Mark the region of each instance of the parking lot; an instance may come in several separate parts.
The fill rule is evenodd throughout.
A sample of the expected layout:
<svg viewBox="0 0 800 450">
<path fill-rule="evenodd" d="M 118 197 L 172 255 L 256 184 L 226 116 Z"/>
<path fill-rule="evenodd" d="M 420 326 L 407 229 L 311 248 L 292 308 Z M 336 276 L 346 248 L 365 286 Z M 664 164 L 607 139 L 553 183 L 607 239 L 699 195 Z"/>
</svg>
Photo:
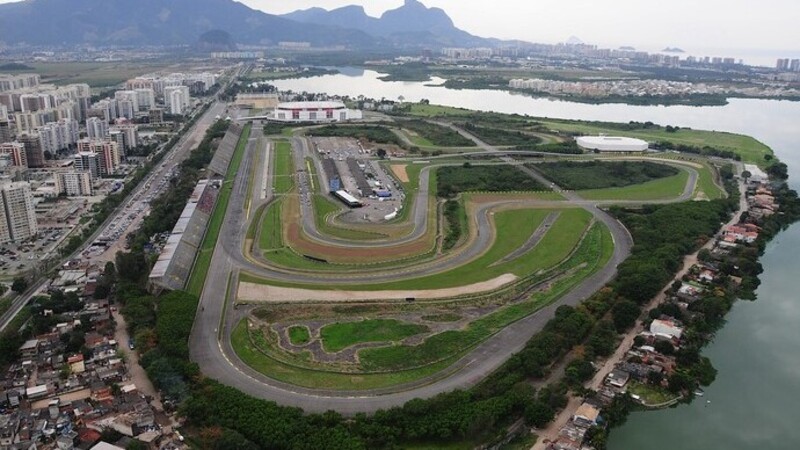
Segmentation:
<svg viewBox="0 0 800 450">
<path fill-rule="evenodd" d="M 364 148 L 358 140 L 350 138 L 325 137 L 312 139 L 318 158 L 329 158 L 334 161 L 340 175 L 343 189 L 360 200 L 364 204 L 363 208 L 351 211 L 341 216 L 342 220 L 353 223 L 382 223 L 392 220 L 402 207 L 405 195 L 400 184 L 390 177 L 377 162 L 372 160 L 372 149 Z"/>
</svg>

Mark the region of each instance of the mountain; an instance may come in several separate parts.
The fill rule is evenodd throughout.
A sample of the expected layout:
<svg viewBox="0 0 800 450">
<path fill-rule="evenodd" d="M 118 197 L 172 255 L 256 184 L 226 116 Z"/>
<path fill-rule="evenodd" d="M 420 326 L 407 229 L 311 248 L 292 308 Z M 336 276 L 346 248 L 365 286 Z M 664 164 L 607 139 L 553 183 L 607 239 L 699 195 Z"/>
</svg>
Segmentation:
<svg viewBox="0 0 800 450">
<path fill-rule="evenodd" d="M 165 45 L 196 44 L 202 34 L 216 29 L 229 33 L 234 42 L 252 44 L 272 44 L 282 41 L 300 41 L 309 42 L 316 46 L 345 45 L 356 47 L 370 47 L 379 44 L 374 37 L 362 31 L 340 27 L 322 25 L 313 27 L 281 17 L 258 11 L 232 0 L 26 0 L 21 2 L 0 4 L 0 39 L 7 44 L 24 43 L 35 45 L 87 44 L 102 45 Z"/>
<path fill-rule="evenodd" d="M 445 11 L 439 8 L 429 8 L 415 0 L 406 0 L 401 7 L 387 11 L 379 18 L 368 16 L 361 6 L 348 6 L 328 11 L 319 7 L 297 11 L 281 16 L 287 19 L 310 24 L 355 29 L 377 37 L 382 37 L 393 43 L 400 45 L 423 46 L 481 46 L 490 45 L 495 41 L 474 36 L 457 28 Z"/>
</svg>

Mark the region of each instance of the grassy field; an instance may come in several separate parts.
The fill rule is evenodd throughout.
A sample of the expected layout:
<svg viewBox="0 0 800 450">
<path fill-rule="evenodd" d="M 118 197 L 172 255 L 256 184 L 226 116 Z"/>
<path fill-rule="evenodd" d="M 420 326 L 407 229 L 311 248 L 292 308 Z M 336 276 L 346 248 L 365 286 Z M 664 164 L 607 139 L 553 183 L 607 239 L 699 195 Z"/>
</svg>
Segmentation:
<svg viewBox="0 0 800 450">
<path fill-rule="evenodd" d="M 234 329 L 231 336 L 231 343 L 238 357 L 252 368 L 263 374 L 279 381 L 312 388 L 343 390 L 356 389 L 366 390 L 387 387 L 409 382 L 435 374 L 445 369 L 455 361 L 456 357 L 416 370 L 401 371 L 382 374 L 370 374 L 366 375 L 337 373 L 301 368 L 284 364 L 262 353 L 249 339 L 246 321 L 241 321 Z"/>
<path fill-rule="evenodd" d="M 491 165 L 487 166 L 472 165 L 468 166 L 446 166 L 436 169 L 437 175 L 437 196 L 442 197 L 451 197 L 458 193 L 474 191 L 491 192 L 536 191 L 546 191 L 551 190 L 532 178 L 527 174 L 510 165 Z"/>
<path fill-rule="evenodd" d="M 534 293 L 529 300 L 504 307 L 493 313 L 471 322 L 465 329 L 456 331 L 446 331 L 432 336 L 419 345 L 385 347 L 365 349 L 359 352 L 361 364 L 367 370 L 400 370 L 413 367 L 418 367 L 438 361 L 443 355 L 460 354 L 512 323 L 529 315 L 554 301 L 604 264 L 613 252 L 613 245 L 606 229 L 599 225 L 594 225 L 568 265 L 577 269 L 582 262 L 588 264 L 571 275 L 554 282 L 548 291 Z"/>
<path fill-rule="evenodd" d="M 513 252 L 527 241 L 551 210 L 527 209 L 516 209 L 497 212 L 493 216 L 497 237 L 489 250 L 470 262 L 451 270 L 423 277 L 376 284 L 337 285 L 339 289 L 360 291 L 371 290 L 383 290 L 436 289 L 463 286 L 468 279 L 470 284 L 485 281 L 510 273 L 522 277 L 550 268 L 564 260 L 579 242 L 591 220 L 591 214 L 581 209 L 565 209 L 536 247 L 522 257 L 500 264 L 492 265 Z M 270 261 L 283 266 L 314 270 L 337 268 L 300 257 L 289 250 L 285 250 L 264 254 Z M 306 284 L 288 283 L 266 280 L 243 272 L 240 277 L 240 281 L 261 284 L 292 287 L 310 287 Z"/>
<path fill-rule="evenodd" d="M 618 188 L 597 189 L 578 191 L 579 195 L 586 199 L 593 200 L 631 200 L 635 201 L 644 200 L 657 200 L 677 198 L 683 193 L 689 178 L 689 172 L 682 170 L 676 175 L 636 185 Z"/>
<path fill-rule="evenodd" d="M 410 135 L 411 140 L 417 145 L 425 147 L 477 147 L 473 141 L 462 136 L 454 130 L 443 126 L 419 120 L 406 120 L 399 123 L 398 125 L 405 129 L 412 131 L 415 135 Z"/>
<path fill-rule="evenodd" d="M 217 241 L 233 188 L 233 183 L 242 161 L 251 130 L 251 124 L 246 124 L 235 150 L 210 220 L 187 285 L 187 291 L 198 296 L 202 293 L 203 287 Z"/>
<path fill-rule="evenodd" d="M 550 163 L 534 164 L 530 166 L 541 172 L 548 179 L 565 189 L 576 190 L 602 189 L 616 187 L 623 187 L 640 184 L 654 180 L 677 175 L 680 170 L 672 166 L 650 162 L 636 161 L 560 161 Z"/>
<path fill-rule="evenodd" d="M 712 200 L 715 199 L 723 198 L 725 195 L 723 191 L 714 181 L 714 172 L 707 164 L 703 164 L 704 168 L 702 170 L 698 169 L 699 176 L 696 189 L 695 191 L 696 195 L 702 193 L 707 198 Z"/>
<path fill-rule="evenodd" d="M 274 181 L 273 186 L 276 194 L 282 194 L 290 192 L 294 187 L 294 166 L 293 164 L 291 144 L 287 142 L 278 142 L 275 146 L 275 156 Z"/>
<path fill-rule="evenodd" d="M 304 326 L 293 326 L 288 329 L 288 333 L 290 342 L 294 345 L 304 345 L 310 342 L 311 338 L 310 333 L 308 328 Z"/>
<path fill-rule="evenodd" d="M 675 398 L 675 395 L 663 389 L 654 386 L 632 381 L 627 387 L 628 394 L 638 395 L 647 404 L 652 405 L 656 405 L 667 402 Z"/>
<path fill-rule="evenodd" d="M 720 149 L 733 151 L 740 156 L 744 162 L 756 164 L 765 168 L 767 164 L 763 155 L 774 154 L 769 147 L 752 137 L 738 134 L 724 132 L 688 129 L 681 129 L 676 132 L 668 132 L 662 128 L 631 130 L 621 130 L 589 122 L 554 121 L 544 120 L 541 123 L 551 129 L 568 132 L 577 132 L 587 134 L 598 134 L 602 133 L 610 135 L 631 137 L 643 139 L 651 142 L 660 141 L 667 141 L 675 143 L 701 147 L 708 146 Z"/>
<path fill-rule="evenodd" d="M 424 117 L 450 116 L 457 117 L 463 117 L 472 115 L 474 111 L 466 109 L 435 105 L 418 104 L 412 104 L 410 114 L 415 116 Z"/>
<path fill-rule="evenodd" d="M 560 297 L 607 262 L 613 252 L 613 242 L 606 228 L 596 223 L 590 230 L 573 257 L 562 269 L 571 270 L 570 275 L 553 282 L 547 291 L 538 291 L 528 300 L 504 307 L 494 313 L 472 322 L 465 330 L 440 333 L 419 346 L 398 346 L 363 350 L 359 353 L 365 370 L 391 370 L 391 372 L 376 374 L 355 374 L 328 372 L 284 364 L 268 356 L 248 339 L 247 324 L 243 321 L 237 326 L 232 337 L 233 346 L 240 358 L 249 365 L 264 374 L 279 380 L 307 387 L 335 389 L 367 389 L 390 386 L 430 376 L 444 369 L 476 345 L 513 322 L 527 316 Z M 270 345 L 262 337 L 259 346 Z M 421 445 L 412 448 L 427 448 Z M 405 368 L 419 366 L 410 370 Z M 343 333 L 349 336 L 349 330 Z"/>
<path fill-rule="evenodd" d="M 264 211 L 264 216 L 261 231 L 259 235 L 259 247 L 264 250 L 268 250 L 279 249 L 284 247 L 282 231 L 282 200 L 277 200 Z"/>
<path fill-rule="evenodd" d="M 354 322 L 343 322 L 327 325 L 321 329 L 321 337 L 324 349 L 329 352 L 337 352 L 356 344 L 370 342 L 398 342 L 408 337 L 429 331 L 428 327 L 416 324 L 406 323 L 391 319 L 372 319 Z"/>
<path fill-rule="evenodd" d="M 40 74 L 43 82 L 61 85 L 73 83 L 86 83 L 93 87 L 111 87 L 119 85 L 129 79 L 152 72 L 164 69 L 170 65 L 166 63 L 154 63 L 112 62 L 108 63 L 96 62 L 62 62 L 57 63 L 34 63 L 26 64 L 34 68 L 23 72 L 32 72 Z"/>
</svg>

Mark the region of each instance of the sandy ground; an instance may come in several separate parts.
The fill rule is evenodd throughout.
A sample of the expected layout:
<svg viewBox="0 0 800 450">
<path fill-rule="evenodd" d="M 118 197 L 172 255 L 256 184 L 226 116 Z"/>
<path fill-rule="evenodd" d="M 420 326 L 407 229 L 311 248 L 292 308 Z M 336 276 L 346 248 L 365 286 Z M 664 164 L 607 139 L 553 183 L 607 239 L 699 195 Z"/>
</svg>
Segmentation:
<svg viewBox="0 0 800 450">
<path fill-rule="evenodd" d="M 237 297 L 239 301 L 268 303 L 272 302 L 315 301 L 337 302 L 375 300 L 404 300 L 411 297 L 419 299 L 435 299 L 452 297 L 495 290 L 516 280 L 517 276 L 510 274 L 505 274 L 491 280 L 459 287 L 442 289 L 425 290 L 348 291 L 344 290 L 318 290 L 278 287 L 246 282 L 240 282 Z"/>
<path fill-rule="evenodd" d="M 164 411 L 160 401 L 160 397 L 144 370 L 138 363 L 139 356 L 137 350 L 131 350 L 127 347 L 129 338 L 124 317 L 115 310 L 113 316 L 116 323 L 115 337 L 120 349 L 124 348 L 126 365 L 132 382 L 135 384 L 139 392 L 153 398 L 152 404 L 157 411 Z"/>
<path fill-rule="evenodd" d="M 406 183 L 410 181 L 409 177 L 406 170 L 407 165 L 394 164 L 390 166 L 392 171 L 399 181 Z"/>
</svg>

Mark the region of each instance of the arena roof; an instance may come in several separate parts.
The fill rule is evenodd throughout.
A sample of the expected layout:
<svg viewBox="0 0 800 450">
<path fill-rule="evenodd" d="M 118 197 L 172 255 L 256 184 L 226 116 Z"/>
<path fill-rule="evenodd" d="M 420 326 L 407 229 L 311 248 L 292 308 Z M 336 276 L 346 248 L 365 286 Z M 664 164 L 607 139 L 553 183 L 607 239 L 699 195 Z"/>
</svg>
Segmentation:
<svg viewBox="0 0 800 450">
<path fill-rule="evenodd" d="M 577 138 L 577 143 L 580 147 L 591 150 L 614 152 L 633 152 L 646 151 L 649 146 L 647 142 L 639 139 L 624 137 L 600 136 L 586 136 Z"/>
<path fill-rule="evenodd" d="M 307 102 L 285 102 L 278 105 L 277 109 L 290 110 L 313 110 L 336 109 L 345 109 L 346 107 L 344 103 L 336 101 L 309 101 Z"/>
</svg>

